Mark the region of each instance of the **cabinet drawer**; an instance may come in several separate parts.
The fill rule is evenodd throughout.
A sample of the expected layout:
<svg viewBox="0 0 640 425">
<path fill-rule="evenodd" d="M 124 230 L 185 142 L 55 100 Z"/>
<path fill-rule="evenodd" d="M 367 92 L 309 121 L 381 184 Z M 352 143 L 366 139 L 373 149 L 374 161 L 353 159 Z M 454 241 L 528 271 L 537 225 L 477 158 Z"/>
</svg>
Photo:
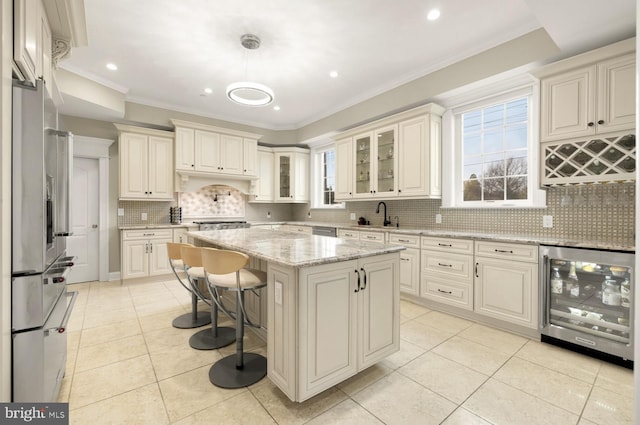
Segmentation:
<svg viewBox="0 0 640 425">
<path fill-rule="evenodd" d="M 359 239 L 359 232 L 357 231 L 341 229 L 337 229 L 337 236 L 341 238 L 350 239 Z"/>
<path fill-rule="evenodd" d="M 306 226 L 286 225 L 285 230 L 290 232 L 308 234 L 312 234 L 312 227 Z"/>
<path fill-rule="evenodd" d="M 538 245 L 532 245 L 505 243 L 482 241 L 476 241 L 475 248 L 475 253 L 477 256 L 524 261 L 538 263 Z"/>
<path fill-rule="evenodd" d="M 126 230 L 122 232 L 122 239 L 125 240 L 150 239 L 162 238 L 163 239 L 173 239 L 173 229 L 142 229 L 140 230 Z"/>
<path fill-rule="evenodd" d="M 418 248 L 420 247 L 420 236 L 415 235 L 395 234 L 389 234 L 389 243 L 391 244 L 402 245 L 407 247 Z"/>
<path fill-rule="evenodd" d="M 473 297 L 471 293 L 471 286 L 457 285 L 446 281 L 433 278 L 427 276 L 422 279 L 421 295 L 425 298 L 452 305 L 469 310 L 473 309 L 472 303 Z"/>
<path fill-rule="evenodd" d="M 384 243 L 385 241 L 385 234 L 382 232 L 366 232 L 360 231 L 360 240 L 372 242 Z"/>
<path fill-rule="evenodd" d="M 442 238 L 422 236 L 421 239 L 421 246 L 425 249 L 435 249 L 442 251 L 473 254 L 474 240 L 446 238 Z"/>
<path fill-rule="evenodd" d="M 421 256 L 421 270 L 423 274 L 439 276 L 442 278 L 451 279 L 465 283 L 471 282 L 473 278 L 473 272 L 472 268 L 473 262 L 473 255 L 454 254 L 442 252 L 428 251 L 423 250 Z"/>
</svg>

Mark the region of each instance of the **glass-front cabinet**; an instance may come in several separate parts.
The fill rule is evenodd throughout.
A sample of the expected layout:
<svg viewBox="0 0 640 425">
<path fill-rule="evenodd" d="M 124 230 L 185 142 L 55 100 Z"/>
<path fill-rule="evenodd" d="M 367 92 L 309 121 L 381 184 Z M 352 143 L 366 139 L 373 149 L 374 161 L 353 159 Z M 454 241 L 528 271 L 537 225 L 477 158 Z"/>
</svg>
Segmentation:
<svg viewBox="0 0 640 425">
<path fill-rule="evenodd" d="M 634 254 L 608 251 L 598 251 L 559 247 L 541 247 L 542 262 L 544 281 L 542 287 L 543 311 L 542 334 L 548 336 L 633 361 L 633 320 Z"/>
<path fill-rule="evenodd" d="M 309 150 L 300 148 L 278 147 L 272 149 L 274 153 L 274 174 L 275 202 L 285 202 L 289 203 L 302 202 L 309 202 Z"/>
<path fill-rule="evenodd" d="M 278 190 L 278 197 L 282 199 L 289 199 L 291 196 L 291 157 L 287 155 L 279 155 L 278 158 L 279 183 Z"/>
<path fill-rule="evenodd" d="M 397 124 L 353 137 L 353 142 L 355 165 L 354 181 L 355 192 L 352 197 L 356 198 L 386 197 L 397 194 L 397 180 L 396 176 L 397 162 Z"/>
</svg>

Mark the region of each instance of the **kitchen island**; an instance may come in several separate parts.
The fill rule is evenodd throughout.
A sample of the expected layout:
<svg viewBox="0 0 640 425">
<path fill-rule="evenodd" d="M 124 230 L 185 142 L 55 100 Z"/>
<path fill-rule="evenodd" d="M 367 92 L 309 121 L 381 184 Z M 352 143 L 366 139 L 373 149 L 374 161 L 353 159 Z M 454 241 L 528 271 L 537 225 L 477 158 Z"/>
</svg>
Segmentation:
<svg viewBox="0 0 640 425">
<path fill-rule="evenodd" d="M 399 350 L 399 299 L 399 253 L 404 247 L 263 229 L 232 229 L 226 230 L 188 232 L 188 236 L 199 246 L 209 246 L 243 252 L 255 259 L 266 263 L 268 280 L 267 291 L 267 343 L 268 377 L 293 401 L 301 402 L 341 382 Z"/>
</svg>

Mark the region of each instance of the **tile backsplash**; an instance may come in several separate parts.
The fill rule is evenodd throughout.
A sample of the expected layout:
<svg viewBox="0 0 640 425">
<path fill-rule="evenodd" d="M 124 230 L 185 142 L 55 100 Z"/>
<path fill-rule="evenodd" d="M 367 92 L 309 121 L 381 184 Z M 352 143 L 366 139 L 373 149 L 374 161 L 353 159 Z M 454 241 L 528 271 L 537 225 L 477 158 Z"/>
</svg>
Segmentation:
<svg viewBox="0 0 640 425">
<path fill-rule="evenodd" d="M 394 226 L 398 217 L 401 228 L 417 228 L 501 234 L 511 234 L 561 238 L 612 243 L 633 246 L 635 230 L 635 185 L 631 183 L 599 184 L 548 188 L 547 193 L 547 208 L 535 209 L 483 209 L 441 208 L 441 200 L 387 200 L 387 215 L 391 216 Z M 375 212 L 378 201 L 362 201 L 358 202 L 347 202 L 345 210 L 311 210 L 311 217 L 308 216 L 309 210 L 308 205 L 294 207 L 293 219 L 301 221 L 322 221 L 342 223 L 356 223 L 349 220 L 349 215 L 354 212 L 357 217 L 363 216 L 374 225 L 382 225 L 383 217 Z M 545 214 L 553 216 L 553 228 L 542 228 L 542 218 Z M 436 214 L 442 214 L 442 224 L 436 224 L 435 218 Z"/>
</svg>

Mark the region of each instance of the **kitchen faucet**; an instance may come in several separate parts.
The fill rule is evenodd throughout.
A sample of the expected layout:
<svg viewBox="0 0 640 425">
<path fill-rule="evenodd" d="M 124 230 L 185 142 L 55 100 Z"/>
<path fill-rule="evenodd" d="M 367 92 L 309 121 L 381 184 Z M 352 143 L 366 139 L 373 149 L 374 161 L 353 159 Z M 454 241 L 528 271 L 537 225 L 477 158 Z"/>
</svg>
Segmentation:
<svg viewBox="0 0 640 425">
<path fill-rule="evenodd" d="M 383 215 L 384 217 L 383 226 L 387 226 L 391 224 L 390 216 L 388 219 L 387 216 L 387 207 L 385 202 L 381 201 L 377 204 L 376 213 L 377 215 L 380 211 L 380 205 L 383 205 L 384 209 L 384 213 Z"/>
</svg>

